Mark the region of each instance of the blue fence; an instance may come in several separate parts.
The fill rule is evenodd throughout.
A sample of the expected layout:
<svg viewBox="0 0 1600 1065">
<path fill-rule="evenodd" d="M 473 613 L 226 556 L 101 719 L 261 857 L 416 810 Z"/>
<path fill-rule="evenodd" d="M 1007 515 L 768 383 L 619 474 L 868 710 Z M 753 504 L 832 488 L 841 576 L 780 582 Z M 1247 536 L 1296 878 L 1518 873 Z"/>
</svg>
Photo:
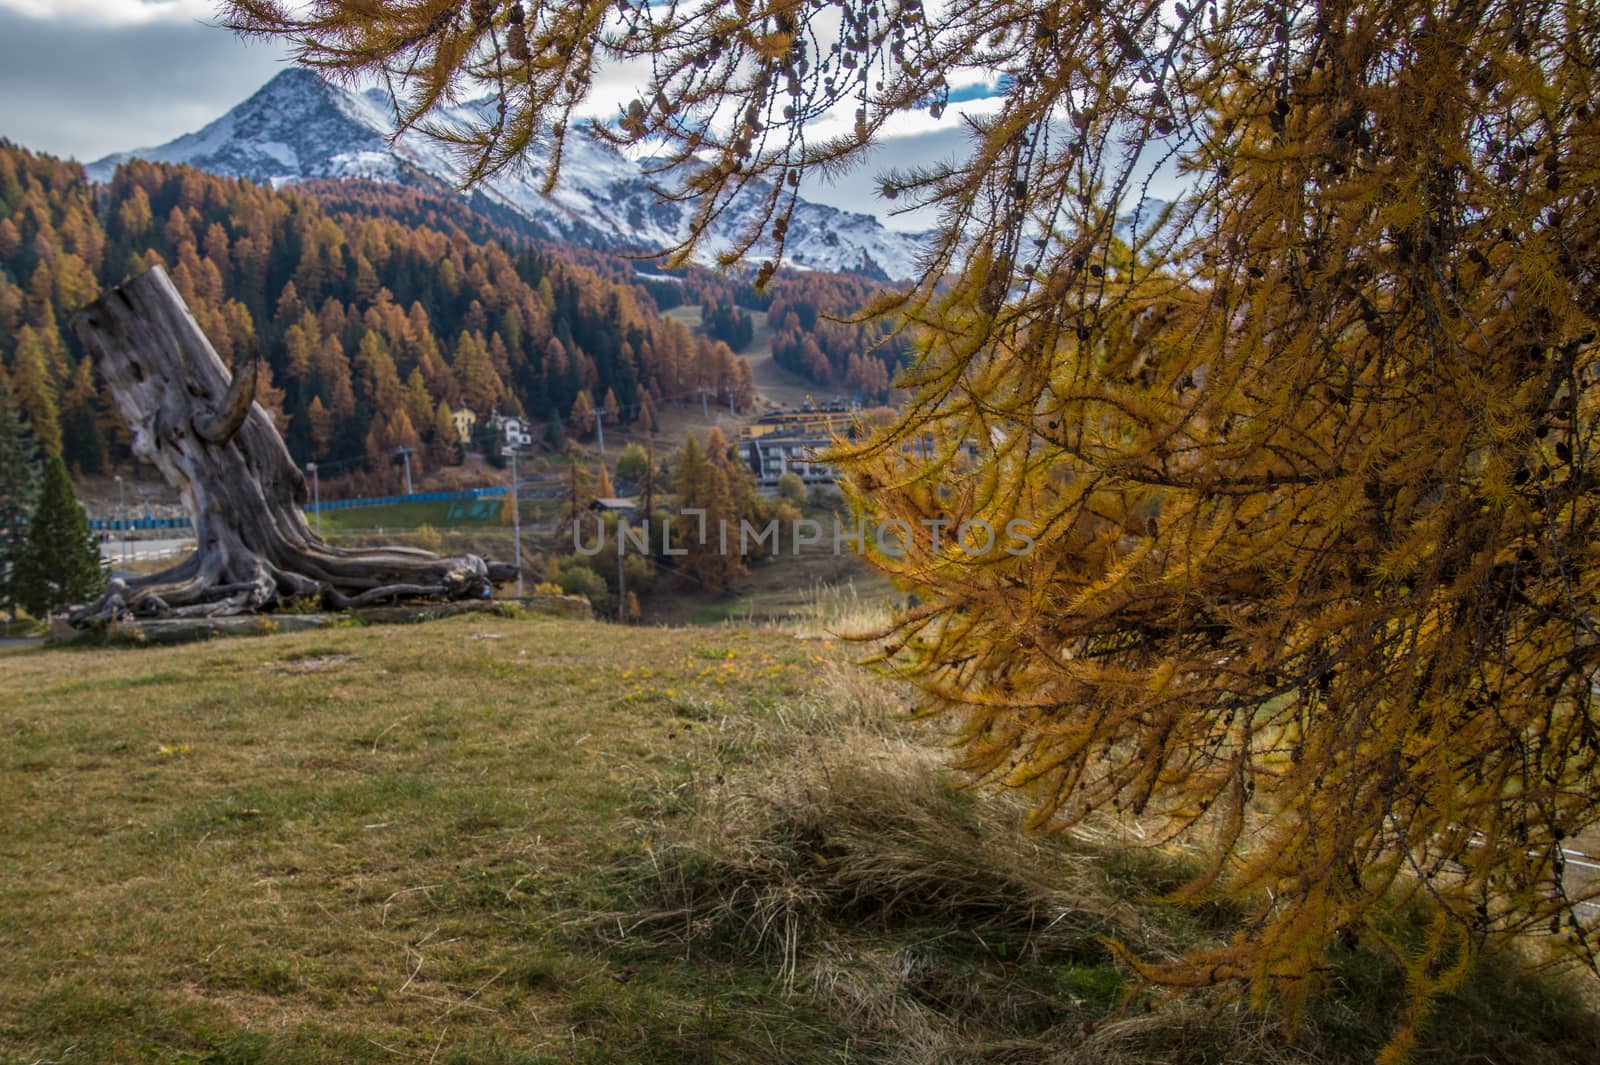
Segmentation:
<svg viewBox="0 0 1600 1065">
<path fill-rule="evenodd" d="M 163 519 L 149 518 L 118 520 L 91 520 L 89 524 L 92 531 L 153 530 L 180 529 L 191 529 L 191 522 L 188 517 Z"/>
<path fill-rule="evenodd" d="M 490 487 L 456 492 L 438 492 L 363 498 L 322 502 L 320 506 L 308 505 L 305 509 L 308 513 L 320 511 L 331 511 L 361 507 L 423 502 L 471 500 L 505 495 L 505 487 Z"/>
<path fill-rule="evenodd" d="M 456 492 L 437 492 L 328 501 L 305 507 L 306 512 L 331 511 L 374 506 L 421 502 L 472 500 L 503 496 L 506 492 L 506 487 L 490 487 Z M 192 525 L 189 517 L 160 519 L 156 518 L 91 520 L 89 524 L 92 531 L 145 531 L 190 529 Z"/>
</svg>

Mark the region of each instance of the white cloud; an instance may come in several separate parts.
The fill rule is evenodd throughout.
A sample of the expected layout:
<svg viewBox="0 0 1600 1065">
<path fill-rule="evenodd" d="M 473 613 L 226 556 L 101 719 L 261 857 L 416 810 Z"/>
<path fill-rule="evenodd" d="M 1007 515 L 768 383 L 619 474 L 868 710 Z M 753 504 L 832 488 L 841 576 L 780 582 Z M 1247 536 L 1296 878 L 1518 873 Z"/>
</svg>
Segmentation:
<svg viewBox="0 0 1600 1065">
<path fill-rule="evenodd" d="M 1003 97 L 993 96 L 952 105 L 936 120 L 927 109 L 897 112 L 886 120 L 878 135 L 880 142 L 902 137 L 911 137 L 949 130 L 965 130 L 968 126 L 961 120 L 966 116 L 979 117 L 997 115 L 1004 105 Z M 854 110 L 847 106 L 841 106 L 833 109 L 820 120 L 807 126 L 807 136 L 814 137 L 842 136 L 852 132 L 854 125 Z"/>
<path fill-rule="evenodd" d="M 580 116 L 609 121 L 617 117 L 630 101 L 642 95 L 650 77 L 650 65 L 648 59 L 639 58 L 627 60 L 598 61 L 588 93 L 577 109 Z"/>
<path fill-rule="evenodd" d="M 161 143 L 206 124 L 258 88 L 281 67 L 282 45 L 247 41 L 191 18 L 108 24 L 102 20 L 33 18 L 14 10 L 18 0 L 0 0 L 0 134 L 26 147 L 88 161 L 112 152 Z"/>
<path fill-rule="evenodd" d="M 176 20 L 213 20 L 216 12 L 215 0 L 0 0 L 0 10 L 9 10 L 37 19 L 72 19 L 90 21 L 103 25 L 124 25 Z"/>
</svg>

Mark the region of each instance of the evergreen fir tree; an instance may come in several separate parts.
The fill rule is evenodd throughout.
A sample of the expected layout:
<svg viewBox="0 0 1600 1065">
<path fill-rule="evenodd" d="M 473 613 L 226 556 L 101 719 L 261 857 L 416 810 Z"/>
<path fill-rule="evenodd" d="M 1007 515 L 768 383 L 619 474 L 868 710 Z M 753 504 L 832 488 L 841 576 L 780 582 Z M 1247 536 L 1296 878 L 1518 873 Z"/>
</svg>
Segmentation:
<svg viewBox="0 0 1600 1065">
<path fill-rule="evenodd" d="M 494 426 L 487 418 L 476 423 L 474 434 L 474 441 L 486 460 L 493 468 L 502 469 L 509 465 L 504 450 L 504 440 L 502 431 Z"/>
<path fill-rule="evenodd" d="M 96 543 L 83 508 L 76 499 L 65 464 L 58 453 L 47 458 L 38 504 L 29 523 L 24 548 L 16 566 L 14 583 L 17 600 L 34 616 L 43 617 L 58 606 L 89 601 L 102 592 L 106 579 Z"/>
<path fill-rule="evenodd" d="M 39 471 L 36 450 L 31 434 L 21 416 L 19 405 L 2 368 L 0 371 L 0 607 L 7 610 L 12 620 L 16 619 L 17 603 L 14 593 L 13 579 L 25 540 L 26 523 L 37 492 Z"/>
<path fill-rule="evenodd" d="M 63 453 L 68 463 L 82 474 L 99 474 L 104 470 L 106 462 L 106 450 L 96 409 L 96 384 L 89 359 L 83 359 L 74 370 L 70 386 L 63 398 L 60 419 Z"/>
</svg>

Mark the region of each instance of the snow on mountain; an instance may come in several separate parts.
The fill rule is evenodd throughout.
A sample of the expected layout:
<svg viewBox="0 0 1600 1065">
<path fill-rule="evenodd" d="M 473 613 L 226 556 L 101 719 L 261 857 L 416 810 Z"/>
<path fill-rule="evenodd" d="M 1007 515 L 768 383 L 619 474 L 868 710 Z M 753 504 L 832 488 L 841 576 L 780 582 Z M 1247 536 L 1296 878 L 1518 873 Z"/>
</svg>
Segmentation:
<svg viewBox="0 0 1600 1065">
<path fill-rule="evenodd" d="M 406 164 L 391 150 L 384 116 L 363 98 L 322 83 L 312 72 L 289 69 L 274 78 L 256 94 L 198 132 L 187 134 L 165 145 L 108 156 L 87 167 L 91 179 L 108 180 L 118 164 L 132 158 L 187 165 L 218 174 L 277 184 L 315 178 L 359 177 L 398 182 L 405 177 Z"/>
<path fill-rule="evenodd" d="M 1157 230 L 1169 205 L 1168 201 L 1149 197 L 1141 197 L 1132 208 L 1116 218 L 1114 225 L 1114 232 L 1117 237 L 1126 242 L 1132 242 L 1137 234 L 1140 239 L 1148 240 Z"/>
<path fill-rule="evenodd" d="M 447 147 L 413 131 L 394 139 L 392 114 L 381 91 L 356 94 L 324 82 L 309 70 L 289 67 L 250 98 L 208 126 L 161 146 L 112 155 L 89 166 L 90 177 L 108 181 L 118 164 L 132 158 L 189 165 L 214 173 L 276 184 L 322 178 L 359 178 L 454 188 L 459 170 Z M 565 240 L 603 248 L 655 251 L 673 247 L 686 232 L 691 207 L 659 201 L 643 168 L 610 145 L 586 136 L 571 136 L 565 143 L 559 182 L 549 195 L 540 192 L 546 175 L 538 165 L 492 176 L 480 185 L 477 193 Z M 928 235 L 890 231 L 872 216 L 801 201 L 789 226 L 785 262 L 792 267 L 861 273 L 898 280 L 913 278 Z M 736 201 L 712 229 L 698 254 L 708 263 L 746 227 L 757 204 L 754 196 Z M 486 104 L 464 104 L 441 116 L 447 121 L 473 117 Z"/>
</svg>

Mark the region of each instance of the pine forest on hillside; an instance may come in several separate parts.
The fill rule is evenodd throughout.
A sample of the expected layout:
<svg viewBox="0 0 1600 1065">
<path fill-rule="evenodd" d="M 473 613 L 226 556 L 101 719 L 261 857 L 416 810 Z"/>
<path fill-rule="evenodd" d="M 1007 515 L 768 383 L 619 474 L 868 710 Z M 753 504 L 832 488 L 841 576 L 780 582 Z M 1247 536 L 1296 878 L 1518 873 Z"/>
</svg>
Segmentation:
<svg viewBox="0 0 1600 1065">
<path fill-rule="evenodd" d="M 0 360 L 41 443 L 83 473 L 97 473 L 126 454 L 126 434 L 65 324 L 74 311 L 123 278 L 161 261 L 225 362 L 255 340 L 265 357 L 257 399 L 271 411 L 298 462 L 379 458 L 399 447 L 418 449 L 422 462 L 453 463 L 457 453 L 450 413 L 459 407 L 525 416 L 558 431 L 576 409 L 603 409 L 647 429 L 664 403 L 698 403 L 701 390 L 747 410 L 756 399 L 750 369 L 724 341 L 749 344 L 749 309 L 769 311 L 775 361 L 817 384 L 879 400 L 904 349 L 899 341 L 883 344 L 886 327 L 840 322 L 867 301 L 874 287 L 864 279 L 826 274 L 785 274 L 759 294 L 752 286 L 694 268 L 669 277 L 605 252 L 540 244 L 457 201 L 419 190 L 370 182 L 316 182 L 304 189 L 273 189 L 176 166 L 130 161 L 106 187 L 89 182 L 80 166 L 0 142 Z M 701 304 L 709 328 L 699 333 L 660 312 L 680 303 Z"/>
</svg>

